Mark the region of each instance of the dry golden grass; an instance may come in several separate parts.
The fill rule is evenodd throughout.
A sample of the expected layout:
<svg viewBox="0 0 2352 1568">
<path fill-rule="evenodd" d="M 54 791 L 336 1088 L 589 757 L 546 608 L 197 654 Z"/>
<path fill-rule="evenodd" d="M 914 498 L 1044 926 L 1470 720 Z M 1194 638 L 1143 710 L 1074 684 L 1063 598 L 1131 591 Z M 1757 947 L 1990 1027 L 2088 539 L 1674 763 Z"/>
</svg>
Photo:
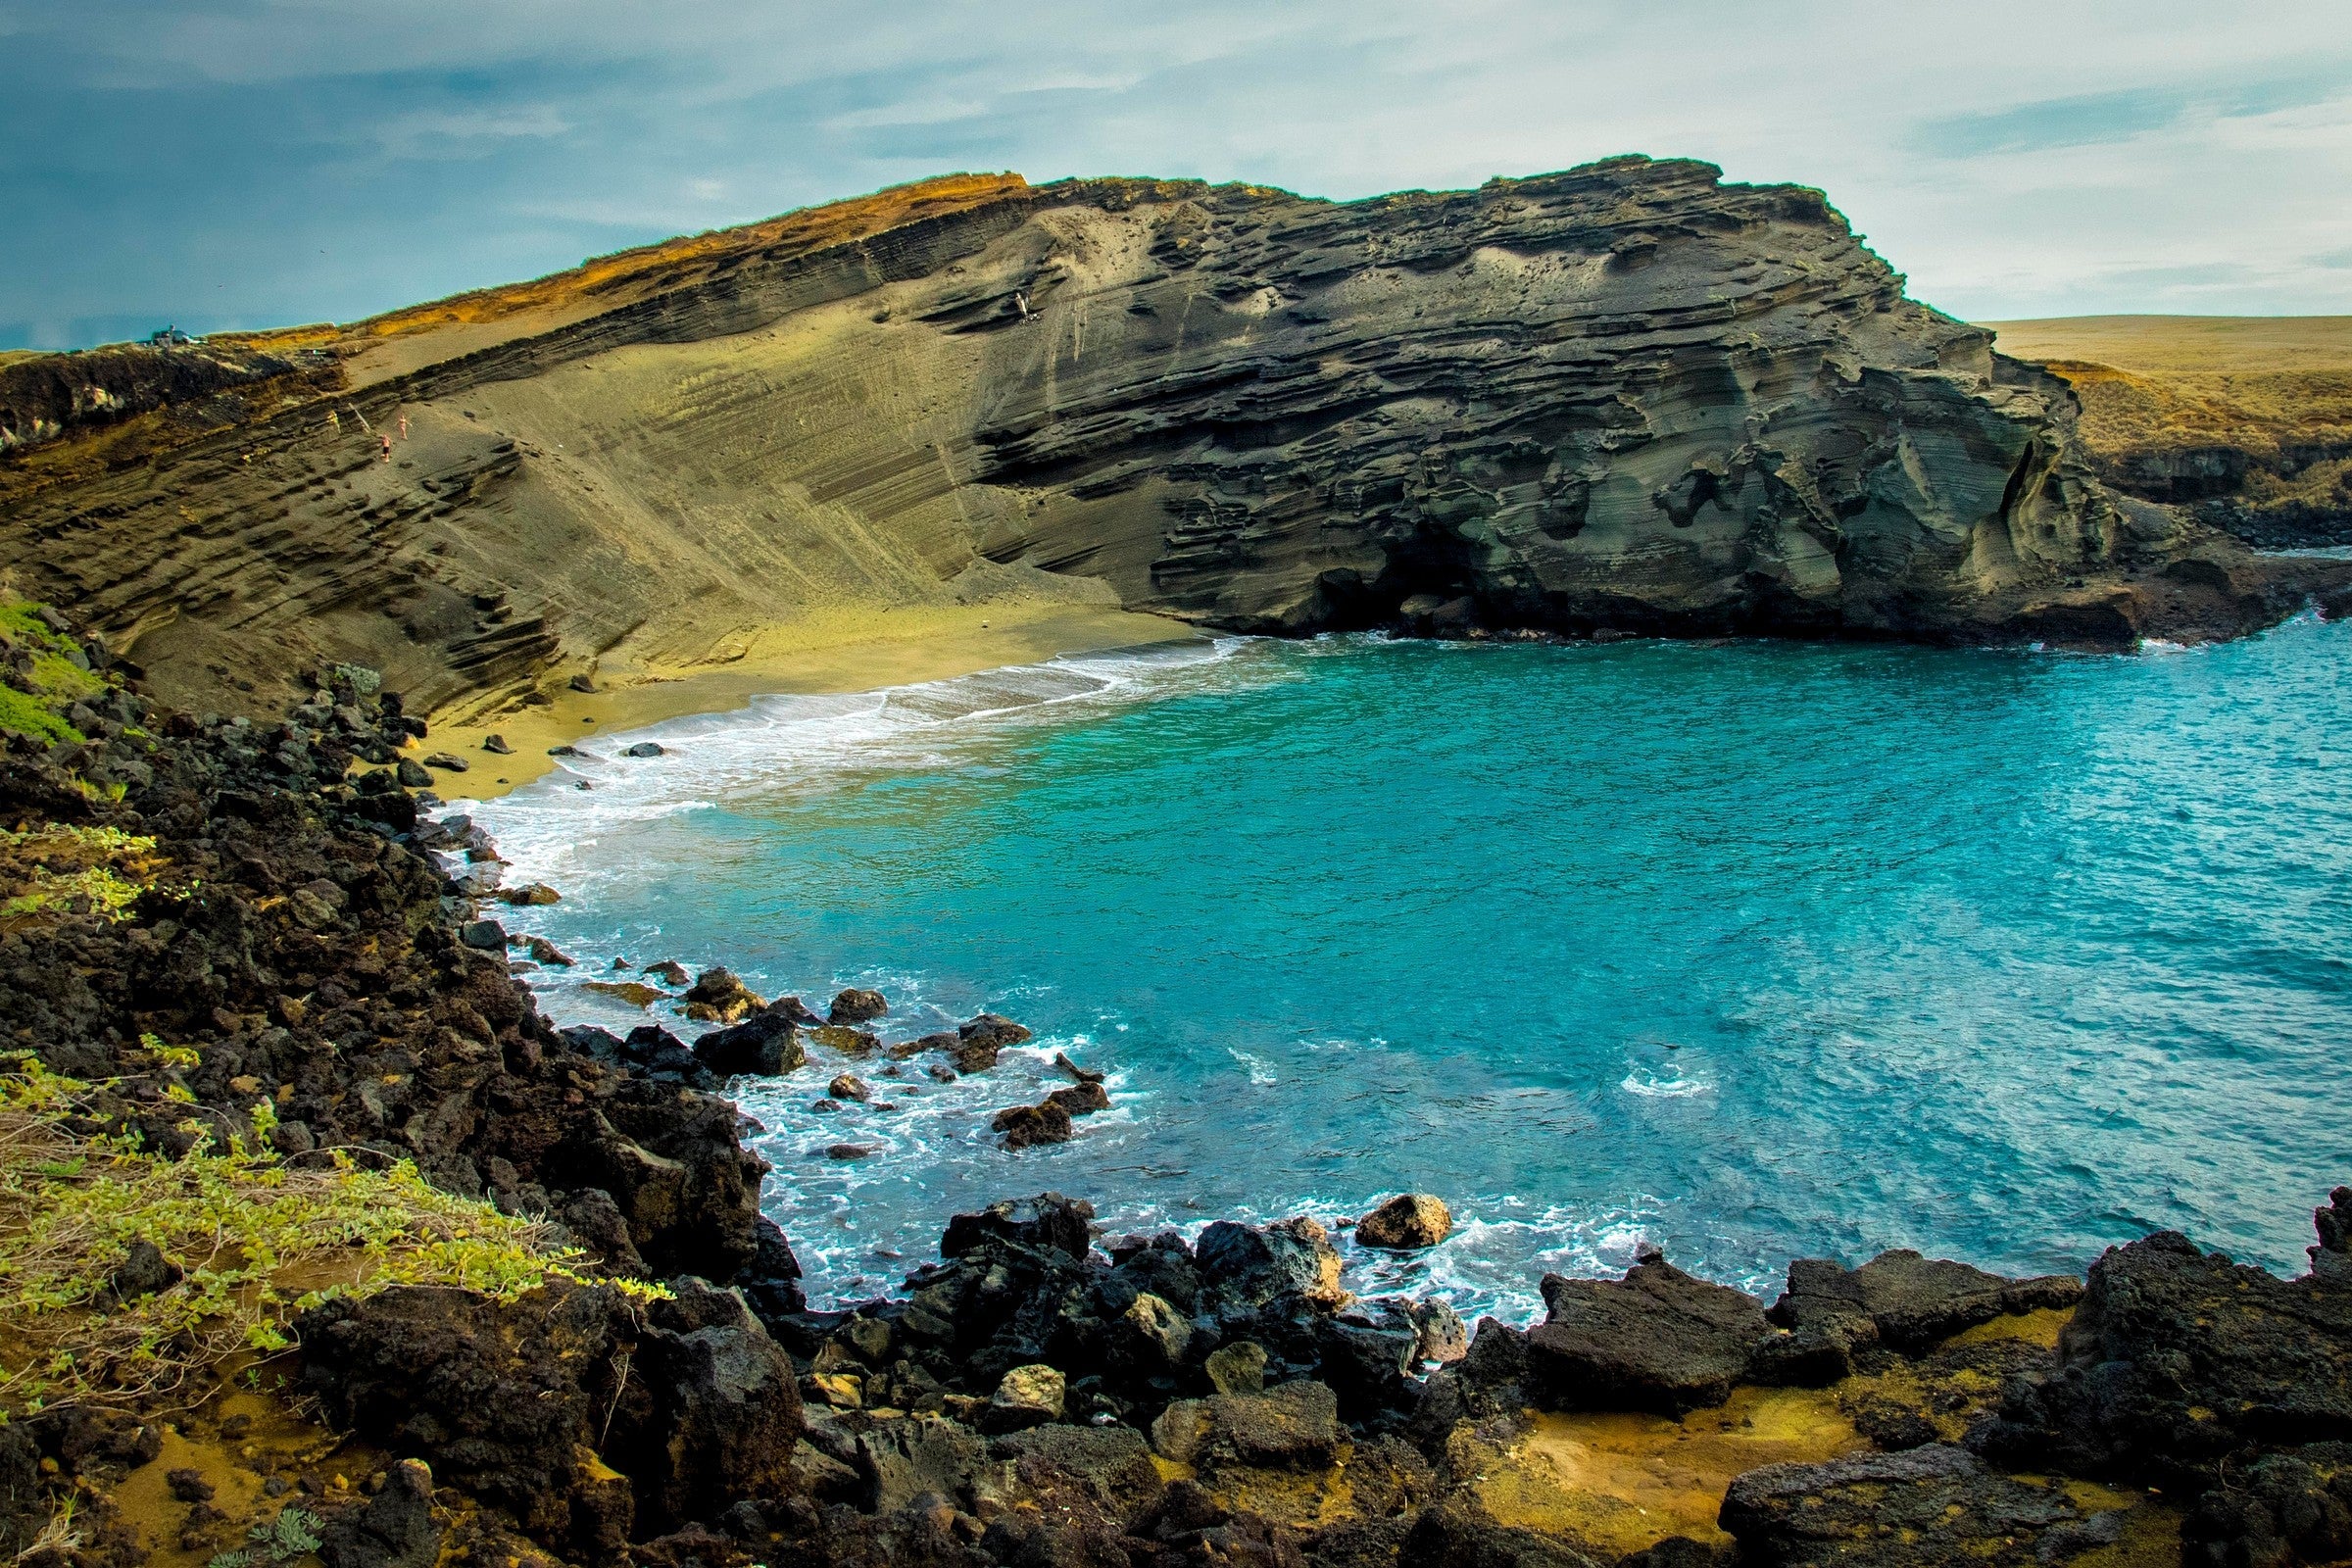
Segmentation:
<svg viewBox="0 0 2352 1568">
<path fill-rule="evenodd" d="M 2043 365 L 2073 383 L 2084 406 L 2081 433 L 2094 456 L 2112 460 L 2207 448 L 2235 448 L 2257 459 L 2244 495 L 2256 504 L 2297 499 L 2327 501 L 2340 494 L 2348 476 L 2344 460 L 2308 461 L 2309 448 L 2352 448 L 2352 317 L 2272 318 L 2100 317 L 1984 323 L 1995 329 L 2000 351 Z"/>
<path fill-rule="evenodd" d="M 1997 333 L 1996 347 L 2003 353 L 2041 364 L 2056 360 L 2087 361 L 2129 371 L 2167 374 L 2266 374 L 2287 372 L 2352 371 L 2352 317 L 2217 317 L 2109 316 L 1982 322 Z"/>
</svg>

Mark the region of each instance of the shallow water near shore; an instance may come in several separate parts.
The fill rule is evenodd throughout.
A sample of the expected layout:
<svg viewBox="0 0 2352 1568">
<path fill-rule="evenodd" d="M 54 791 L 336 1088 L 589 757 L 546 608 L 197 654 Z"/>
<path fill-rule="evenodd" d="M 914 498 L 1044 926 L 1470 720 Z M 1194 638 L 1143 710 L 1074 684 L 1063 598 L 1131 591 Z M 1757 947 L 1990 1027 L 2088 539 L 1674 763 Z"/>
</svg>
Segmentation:
<svg viewBox="0 0 2352 1568">
<path fill-rule="evenodd" d="M 1644 1240 L 1692 1272 L 1770 1293 L 1789 1258 L 1911 1246 L 2007 1271 L 2080 1270 L 2103 1246 L 2166 1227 L 2284 1272 L 2301 1269 L 2310 1206 L 2352 1171 L 2339 1106 L 2352 1025 L 2352 628 L 2304 619 L 2237 645 L 2123 657 L 1753 642 L 1562 647 L 1251 639 L 1075 658 L 874 695 L 785 698 L 594 743 L 599 756 L 477 810 L 521 880 L 561 887 L 563 904 L 509 914 L 581 959 L 534 978 L 556 1017 L 625 1028 L 647 1016 L 579 988 L 614 959 L 728 964 L 763 995 L 875 985 L 893 1001 L 884 1037 L 906 1039 L 991 1006 L 1032 1026 L 1036 1046 L 953 1086 L 824 1054 L 787 1080 L 737 1085 L 773 1172 L 763 1201 L 792 1237 L 819 1299 L 875 1296 L 932 1253 L 949 1213 L 1048 1188 L 1092 1199 L 1114 1230 L 1308 1211 L 1337 1218 L 1403 1188 L 1444 1195 L 1462 1224 L 1444 1248 L 1401 1261 L 1350 1251 L 1351 1288 L 1446 1292 L 1466 1309 L 1530 1315 L 1539 1275 L 1622 1269 Z M 1114 1105 L 1066 1146 L 1009 1153 L 993 1147 L 987 1115 L 1052 1086 L 1054 1050 L 1109 1074 Z M 893 1107 L 808 1108 L 845 1067 Z M 619 745 L 650 736 L 666 756 L 621 760 Z"/>
</svg>

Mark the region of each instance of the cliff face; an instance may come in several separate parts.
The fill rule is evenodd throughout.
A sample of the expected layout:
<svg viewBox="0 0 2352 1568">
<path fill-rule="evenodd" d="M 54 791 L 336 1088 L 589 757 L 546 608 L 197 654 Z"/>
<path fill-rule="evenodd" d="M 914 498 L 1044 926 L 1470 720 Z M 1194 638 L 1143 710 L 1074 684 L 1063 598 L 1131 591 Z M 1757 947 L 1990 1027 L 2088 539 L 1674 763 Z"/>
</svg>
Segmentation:
<svg viewBox="0 0 2352 1568">
<path fill-rule="evenodd" d="M 1990 335 L 1917 305 L 1815 191 L 1724 185 L 1711 166 L 1632 159 L 1468 191 L 1330 204 L 1245 186 L 956 176 L 335 331 L 249 339 L 255 352 L 333 351 L 344 381 L 206 434 L 154 414 L 115 431 L 103 453 L 66 438 L 0 463 L 0 548 L 30 591 L 71 605 L 191 702 L 328 660 L 363 662 L 433 707 L 513 702 L 575 669 L 723 661 L 762 626 L 866 606 L 1091 594 L 1222 627 L 1293 631 L 1395 622 L 1598 629 L 2126 641 L 2141 632 L 2225 636 L 2283 613 L 2300 584 L 2157 507 L 2112 499 L 2080 465 L 2065 383 L 1990 353 Z"/>
</svg>

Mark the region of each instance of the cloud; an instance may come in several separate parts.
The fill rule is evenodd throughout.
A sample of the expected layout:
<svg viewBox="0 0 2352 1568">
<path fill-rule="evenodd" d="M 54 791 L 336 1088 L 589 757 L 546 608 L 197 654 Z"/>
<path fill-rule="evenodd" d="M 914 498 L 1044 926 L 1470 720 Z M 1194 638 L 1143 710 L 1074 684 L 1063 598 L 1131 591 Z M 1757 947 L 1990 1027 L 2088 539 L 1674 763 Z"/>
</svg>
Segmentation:
<svg viewBox="0 0 2352 1568">
<path fill-rule="evenodd" d="M 1768 9 L 1708 0 L 1167 0 L 1149 9 L 1095 0 L 906 0 L 861 8 L 805 0 L 703 0 L 649 24 L 641 0 L 411 0 L 386 8 L 324 0 L 0 0 L 0 204 L 12 245 L 0 304 L 0 344 L 124 320 L 349 318 L 443 292 L 549 271 L 594 253 L 959 168 L 1241 178 L 1340 198 L 1555 169 L 1621 151 L 1709 157 L 1736 178 L 1818 184 L 1934 304 L 1986 318 L 2079 309 L 2352 310 L 2352 269 L 2307 261 L 2345 244 L 2340 193 L 2352 180 L 2352 51 L 2337 0 L 2282 0 L 2226 15 L 2187 0 L 1982 0 L 1966 14 L 1921 8 L 1892 28 L 1882 0 L 1815 0 Z"/>
<path fill-rule="evenodd" d="M 1921 125 L 1911 140 L 1919 149 L 1942 158 L 1971 158 L 1999 153 L 2031 152 L 2122 140 L 2174 123 L 2190 107 L 2191 97 L 2177 89 L 2139 89 L 2023 104 L 1999 110 L 1933 120 Z"/>
<path fill-rule="evenodd" d="M 402 115 L 373 128 L 373 138 L 389 157 L 493 156 L 499 144 L 520 138 L 558 138 L 572 128 L 561 113 L 548 104 L 463 109 L 432 109 Z"/>
</svg>

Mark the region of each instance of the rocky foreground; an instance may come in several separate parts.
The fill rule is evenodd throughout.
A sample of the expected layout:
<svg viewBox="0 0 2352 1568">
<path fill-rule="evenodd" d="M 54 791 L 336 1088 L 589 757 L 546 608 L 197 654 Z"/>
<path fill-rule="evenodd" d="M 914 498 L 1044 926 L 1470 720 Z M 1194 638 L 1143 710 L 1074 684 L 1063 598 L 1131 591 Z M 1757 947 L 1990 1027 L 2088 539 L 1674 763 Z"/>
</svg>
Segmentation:
<svg viewBox="0 0 2352 1568">
<path fill-rule="evenodd" d="M 1540 177 L 1335 205 L 1254 186 L 956 175 L 365 322 L 203 345 L 36 358 L 0 369 L 0 552 L 24 581 L 154 670 L 158 693 L 188 706 L 273 713 L 305 668 L 346 662 L 381 669 L 421 713 L 480 713 L 542 700 L 578 674 L 612 678 L 736 660 L 767 630 L 850 607 L 971 605 L 1035 595 L 1117 603 L 1220 628 L 1294 633 L 1386 625 L 1440 632 L 1768 634 L 2127 646 L 2242 634 L 2352 580 L 2352 566 L 2266 560 L 2176 509 L 2109 491 L 2084 462 L 2067 381 L 1993 352 L 1991 334 L 1917 304 L 1818 190 L 1728 184 L 1705 163 L 1626 158 Z"/>
<path fill-rule="evenodd" d="M 6 733 L 0 814 L 25 894 L 0 917 L 0 1033 L 48 1068 L 98 1084 L 72 1126 L 182 1152 L 201 1128 L 268 1142 L 290 1167 L 410 1160 L 443 1191 L 553 1219 L 584 1252 L 579 1269 L 516 1295 L 404 1284 L 329 1297 L 296 1315 L 291 1352 L 198 1370 L 167 1393 L 18 1409 L 0 1430 L 0 1497 L 13 1549 L 35 1563 L 289 1563 L 315 1550 L 332 1568 L 475 1563 L 1113 1565 L 1242 1564 L 1459 1568 L 1615 1563 L 2326 1563 L 2352 1555 L 2352 1190 L 2320 1210 L 2311 1272 L 2283 1281 L 2166 1234 L 2110 1250 L 2077 1278 L 2011 1280 L 1899 1251 L 1860 1266 L 1799 1260 L 1771 1304 L 1645 1257 L 1619 1280 L 1544 1279 L 1543 1322 L 1464 1325 L 1442 1301 L 1350 1298 L 1330 1237 L 1311 1219 L 1144 1236 L 1107 1231 L 1085 1202 L 1046 1193 L 958 1215 L 900 1295 L 845 1310 L 808 1310 L 788 1241 L 757 1208 L 762 1171 L 716 1083 L 842 1046 L 882 1000 L 846 992 L 829 1022 L 704 976 L 702 1049 L 556 1029 L 535 1008 L 449 839 L 392 769 L 354 772 L 355 759 L 422 738 L 401 703 L 343 671 L 276 724 L 170 712 L 107 679 L 108 654 L 23 618 L 0 677 L 49 698 L 66 734 Z M 1445 1205 L 1407 1195 L 1358 1222 L 1358 1244 L 1412 1250 L 1444 1238 Z M 985 1071 L 1014 1025 L 989 1019 L 908 1045 L 944 1071 Z M 184 1288 L 179 1260 L 131 1249 L 93 1306 Z M 64 843 L 146 846 L 116 881 L 18 861 Z M 170 1060 L 162 1101 L 119 1087 Z"/>
</svg>

